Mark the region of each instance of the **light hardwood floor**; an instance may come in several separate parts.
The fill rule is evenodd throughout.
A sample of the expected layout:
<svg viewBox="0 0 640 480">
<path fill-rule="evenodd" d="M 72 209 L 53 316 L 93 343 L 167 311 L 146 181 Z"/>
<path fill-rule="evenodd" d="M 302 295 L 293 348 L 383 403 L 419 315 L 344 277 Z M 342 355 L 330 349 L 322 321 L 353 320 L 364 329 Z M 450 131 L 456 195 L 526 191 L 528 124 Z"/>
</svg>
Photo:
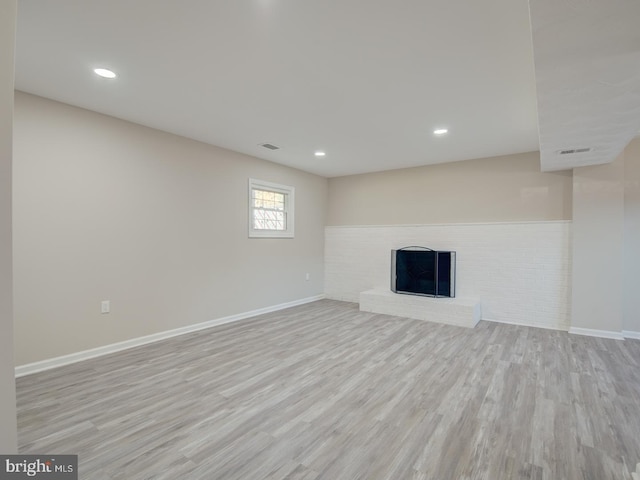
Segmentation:
<svg viewBox="0 0 640 480">
<path fill-rule="evenodd" d="M 325 300 L 21 378 L 17 380 L 20 453 L 79 454 L 81 480 L 198 479 L 324 479 L 457 480 L 466 479 L 631 480 L 630 473 L 640 461 L 640 342 L 597 339 L 553 331 L 483 322 L 473 330 L 358 311 L 356 304 Z"/>
</svg>

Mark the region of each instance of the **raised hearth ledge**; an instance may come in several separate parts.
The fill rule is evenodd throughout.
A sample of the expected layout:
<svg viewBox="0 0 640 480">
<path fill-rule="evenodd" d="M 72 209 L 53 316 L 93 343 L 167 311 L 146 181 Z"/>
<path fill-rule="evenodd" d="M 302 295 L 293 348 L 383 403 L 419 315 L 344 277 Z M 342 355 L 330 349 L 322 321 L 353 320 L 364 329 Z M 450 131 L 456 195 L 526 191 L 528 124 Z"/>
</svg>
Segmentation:
<svg viewBox="0 0 640 480">
<path fill-rule="evenodd" d="M 481 304 L 478 299 L 468 298 L 437 298 L 414 295 L 398 294 L 394 293 L 389 290 L 376 289 L 360 292 L 359 299 L 360 311 L 378 313 L 415 319 L 471 328 L 474 328 L 481 318 Z"/>
</svg>

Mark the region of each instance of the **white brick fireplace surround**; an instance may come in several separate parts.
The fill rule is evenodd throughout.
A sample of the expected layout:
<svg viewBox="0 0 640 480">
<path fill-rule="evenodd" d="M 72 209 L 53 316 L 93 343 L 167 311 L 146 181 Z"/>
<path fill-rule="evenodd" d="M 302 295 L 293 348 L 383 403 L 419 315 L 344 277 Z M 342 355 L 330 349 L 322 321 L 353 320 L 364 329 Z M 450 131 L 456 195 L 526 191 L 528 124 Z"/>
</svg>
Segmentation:
<svg viewBox="0 0 640 480">
<path fill-rule="evenodd" d="M 549 221 L 544 222 L 417 225 L 403 226 L 330 226 L 325 228 L 325 293 L 328 298 L 358 303 L 360 293 L 372 289 L 389 289 L 391 250 L 413 245 L 423 246 L 436 250 L 452 250 L 457 252 L 456 297 L 480 299 L 483 320 L 564 330 L 570 328 L 571 288 L 571 221 Z"/>
</svg>

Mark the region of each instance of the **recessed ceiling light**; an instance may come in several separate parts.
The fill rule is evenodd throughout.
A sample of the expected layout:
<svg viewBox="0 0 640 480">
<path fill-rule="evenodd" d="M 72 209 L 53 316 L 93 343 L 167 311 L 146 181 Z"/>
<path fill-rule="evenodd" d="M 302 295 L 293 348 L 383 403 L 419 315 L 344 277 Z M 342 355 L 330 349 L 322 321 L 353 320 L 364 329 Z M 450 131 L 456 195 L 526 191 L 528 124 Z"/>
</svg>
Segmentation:
<svg viewBox="0 0 640 480">
<path fill-rule="evenodd" d="M 323 151 L 316 151 L 315 154 L 315 156 L 320 157 L 322 157 L 326 155 L 327 154 Z"/>
<path fill-rule="evenodd" d="M 96 68 L 93 72 L 100 76 L 106 78 L 114 78 L 117 76 L 116 73 L 110 70 L 102 68 Z"/>
<path fill-rule="evenodd" d="M 447 133 L 448 133 L 448 129 L 444 128 L 438 128 L 440 129 L 436 129 L 432 132 L 436 135 L 443 135 Z"/>
</svg>

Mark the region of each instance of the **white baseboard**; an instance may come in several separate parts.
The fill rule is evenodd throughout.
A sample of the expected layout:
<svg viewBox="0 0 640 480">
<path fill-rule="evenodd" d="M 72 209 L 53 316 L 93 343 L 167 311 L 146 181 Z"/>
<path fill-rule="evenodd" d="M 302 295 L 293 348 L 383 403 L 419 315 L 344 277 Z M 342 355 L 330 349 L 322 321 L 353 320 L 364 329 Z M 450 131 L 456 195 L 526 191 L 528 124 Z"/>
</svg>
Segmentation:
<svg viewBox="0 0 640 480">
<path fill-rule="evenodd" d="M 498 320 L 490 318 L 486 318 L 483 316 L 480 320 L 491 322 L 517 326 L 521 326 L 535 328 L 540 328 L 550 330 L 562 331 L 566 332 L 569 330 L 569 326 L 561 325 L 556 326 L 543 324 L 533 324 L 522 322 L 517 322 L 501 320 Z"/>
<path fill-rule="evenodd" d="M 45 360 L 22 365 L 15 368 L 15 376 L 20 377 L 52 369 L 58 367 L 78 362 L 159 341 L 185 334 L 245 319 L 324 299 L 324 294 L 315 296 L 237 314 L 179 328 L 153 334 L 91 349 Z"/>
<path fill-rule="evenodd" d="M 625 337 L 622 332 L 600 330 L 596 329 L 589 329 L 574 327 L 569 328 L 569 333 L 572 334 L 587 336 L 603 338 L 619 340 L 624 340 Z"/>
<path fill-rule="evenodd" d="M 637 339 L 640 340 L 640 332 L 632 331 L 628 331 L 624 330 L 623 329 L 622 334 L 625 338 L 633 339 Z"/>
</svg>

